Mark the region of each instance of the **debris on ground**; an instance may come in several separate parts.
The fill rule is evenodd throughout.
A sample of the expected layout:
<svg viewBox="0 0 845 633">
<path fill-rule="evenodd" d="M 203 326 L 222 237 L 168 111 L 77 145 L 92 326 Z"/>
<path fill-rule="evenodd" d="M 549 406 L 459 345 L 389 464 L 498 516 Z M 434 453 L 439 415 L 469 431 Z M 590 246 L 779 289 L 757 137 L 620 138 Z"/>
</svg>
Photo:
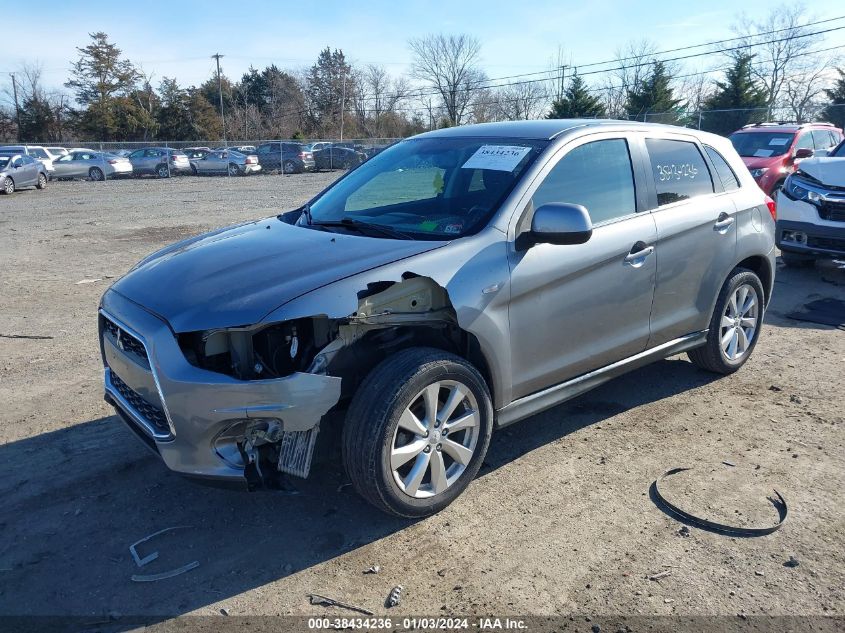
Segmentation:
<svg viewBox="0 0 845 633">
<path fill-rule="evenodd" d="M 790 556 L 788 560 L 783 563 L 783 566 L 791 568 L 794 568 L 799 566 L 799 562 L 794 556 Z"/>
<path fill-rule="evenodd" d="M 182 529 L 186 529 L 193 526 L 176 526 L 163 529 L 153 533 L 133 543 L 129 548 L 132 556 L 137 566 L 142 567 L 157 559 L 159 555 L 158 551 L 155 551 L 146 556 L 141 558 L 137 550 L 137 546 L 161 534 L 175 530 Z M 192 561 L 180 567 L 164 572 L 153 574 L 135 574 L 131 576 L 131 580 L 135 582 L 152 582 L 169 578 L 182 574 L 199 566 L 199 561 Z"/>
<path fill-rule="evenodd" d="M 102 278 L 93 278 L 89 279 L 83 279 L 77 282 L 75 282 L 75 285 L 80 285 L 98 283 L 96 282 L 102 281 Z"/>
<path fill-rule="evenodd" d="M 0 334 L 0 338 L 15 339 L 40 340 L 53 340 L 54 336 L 36 335 L 6 334 Z"/>
<path fill-rule="evenodd" d="M 376 565 L 374 565 L 363 571 L 364 574 L 378 574 L 380 571 L 380 566 Z"/>
<path fill-rule="evenodd" d="M 154 574 L 136 574 L 131 576 L 131 580 L 135 582 L 152 582 L 169 578 L 176 576 L 191 570 L 199 566 L 199 561 L 193 561 L 181 567 L 160 573 Z"/>
<path fill-rule="evenodd" d="M 340 607 L 370 616 L 376 615 L 374 613 L 362 607 L 360 607 L 350 604 L 341 602 L 331 598 L 317 594 L 309 594 L 310 605 L 331 606 Z"/>
<path fill-rule="evenodd" d="M 220 609 L 220 613 L 225 616 L 229 616 L 230 614 L 230 612 L 228 608 L 224 607 Z"/>
<path fill-rule="evenodd" d="M 775 385 L 770 385 L 768 389 L 771 391 L 775 392 L 779 392 L 782 391 L 782 388 Z"/>
<path fill-rule="evenodd" d="M 755 573 L 755 575 L 760 576 L 764 576 L 764 572 L 759 570 L 756 570 Z"/>
<path fill-rule="evenodd" d="M 649 576 L 648 575 L 648 579 L 652 581 L 656 581 L 669 576 L 672 574 L 671 570 L 665 570 L 665 571 Z"/>
<path fill-rule="evenodd" d="M 728 461 L 723 461 L 722 464 L 723 464 L 730 467 L 735 467 L 736 465 L 735 463 Z"/>
<path fill-rule="evenodd" d="M 690 535 L 690 531 L 688 526 L 684 525 L 678 530 L 678 535 L 682 536 L 683 537 L 689 537 Z"/>
<path fill-rule="evenodd" d="M 397 606 L 401 603 L 401 596 L 403 589 L 402 585 L 398 585 L 391 590 L 388 596 L 386 601 L 385 606 L 389 608 Z"/>
<path fill-rule="evenodd" d="M 159 554 L 155 551 L 143 558 L 140 557 L 137 551 L 137 546 L 148 541 L 153 538 L 161 534 L 171 531 L 181 529 L 187 529 L 193 526 L 173 526 L 155 532 L 133 543 L 129 548 L 132 556 L 137 566 L 142 567 L 158 558 Z"/>
</svg>

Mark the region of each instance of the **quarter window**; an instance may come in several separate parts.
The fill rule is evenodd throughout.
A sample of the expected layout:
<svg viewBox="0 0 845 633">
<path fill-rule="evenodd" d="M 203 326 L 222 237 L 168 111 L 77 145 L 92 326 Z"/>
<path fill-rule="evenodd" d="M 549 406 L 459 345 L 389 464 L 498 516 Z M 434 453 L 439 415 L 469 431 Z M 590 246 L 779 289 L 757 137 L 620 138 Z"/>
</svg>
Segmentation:
<svg viewBox="0 0 845 633">
<path fill-rule="evenodd" d="M 582 205 L 588 210 L 592 223 L 596 224 L 633 214 L 636 210 L 635 191 L 632 167 L 627 142 L 623 139 L 609 139 L 590 142 L 575 148 L 563 157 L 554 167 L 534 194 L 532 201 L 535 209 L 544 204 L 556 202 Z"/>
<path fill-rule="evenodd" d="M 722 155 L 716 150 L 709 146 L 704 146 L 709 157 L 714 166 L 716 171 L 725 191 L 737 190 L 740 186 L 739 180 Z"/>
<path fill-rule="evenodd" d="M 708 168 L 696 144 L 691 142 L 665 139 L 645 139 L 656 187 L 658 207 L 713 192 L 713 185 Z"/>
</svg>

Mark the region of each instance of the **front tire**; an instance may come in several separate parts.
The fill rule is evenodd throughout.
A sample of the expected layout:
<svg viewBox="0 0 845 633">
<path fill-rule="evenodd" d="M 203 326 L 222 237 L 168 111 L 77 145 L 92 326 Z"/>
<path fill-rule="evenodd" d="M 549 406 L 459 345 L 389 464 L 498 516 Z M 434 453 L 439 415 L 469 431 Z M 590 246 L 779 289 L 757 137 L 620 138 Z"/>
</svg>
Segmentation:
<svg viewBox="0 0 845 633">
<path fill-rule="evenodd" d="M 294 162 L 289 160 L 283 162 L 283 174 L 292 174 L 296 172 L 296 166 Z"/>
<path fill-rule="evenodd" d="M 15 184 L 13 180 L 8 176 L 3 182 L 2 193 L 6 195 L 11 195 L 15 190 Z"/>
<path fill-rule="evenodd" d="M 170 178 L 170 172 L 168 166 L 163 164 L 156 167 L 156 173 L 159 178 Z"/>
<path fill-rule="evenodd" d="M 706 344 L 687 353 L 688 357 L 696 366 L 709 371 L 726 375 L 735 372 L 747 361 L 756 345 L 762 325 L 764 313 L 764 292 L 761 282 L 755 273 L 746 269 L 736 268 L 725 282 L 717 300 L 708 331 Z"/>
<path fill-rule="evenodd" d="M 233 177 L 241 175 L 237 165 L 231 162 L 228 166 L 228 175 Z"/>
<path fill-rule="evenodd" d="M 41 190 L 46 189 L 47 185 L 47 177 L 43 174 L 39 174 L 38 179 L 38 181 L 36 187 Z"/>
<path fill-rule="evenodd" d="M 407 518 L 420 518 L 436 513 L 448 505 L 463 492 L 478 472 L 489 446 L 493 420 L 492 404 L 487 386 L 479 372 L 465 360 L 455 355 L 432 348 L 409 348 L 387 358 L 368 375 L 358 389 L 347 412 L 342 438 L 343 461 L 354 487 L 361 496 L 383 512 Z"/>
</svg>

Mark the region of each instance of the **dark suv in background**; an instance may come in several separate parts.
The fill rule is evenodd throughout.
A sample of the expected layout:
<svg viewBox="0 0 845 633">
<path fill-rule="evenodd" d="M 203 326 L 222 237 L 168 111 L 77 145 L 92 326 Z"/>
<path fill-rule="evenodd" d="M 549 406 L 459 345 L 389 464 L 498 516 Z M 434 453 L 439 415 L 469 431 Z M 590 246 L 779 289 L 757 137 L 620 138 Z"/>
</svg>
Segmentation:
<svg viewBox="0 0 845 633">
<path fill-rule="evenodd" d="M 842 130 L 829 123 L 787 124 L 783 123 L 758 123 L 747 125 L 730 135 L 730 140 L 757 183 L 766 194 L 776 198 L 787 177 L 795 171 L 800 160 L 816 156 L 825 156 L 844 139 Z"/>
<path fill-rule="evenodd" d="M 288 174 L 293 173 L 300 173 L 313 170 L 315 165 L 313 156 L 302 143 L 274 141 L 260 144 L 254 152 L 257 156 L 263 172 L 278 170 Z"/>
</svg>

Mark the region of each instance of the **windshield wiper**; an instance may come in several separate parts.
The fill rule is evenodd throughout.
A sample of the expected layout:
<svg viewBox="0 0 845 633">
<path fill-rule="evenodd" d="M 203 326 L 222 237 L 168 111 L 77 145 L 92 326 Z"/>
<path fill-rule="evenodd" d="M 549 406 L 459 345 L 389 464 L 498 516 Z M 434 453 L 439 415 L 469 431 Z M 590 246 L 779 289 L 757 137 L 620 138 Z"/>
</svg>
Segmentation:
<svg viewBox="0 0 845 633">
<path fill-rule="evenodd" d="M 364 221 L 347 216 L 335 221 L 331 221 L 309 222 L 313 226 L 351 228 L 361 233 L 372 232 L 397 239 L 414 240 L 412 236 L 388 226 Z"/>
</svg>

